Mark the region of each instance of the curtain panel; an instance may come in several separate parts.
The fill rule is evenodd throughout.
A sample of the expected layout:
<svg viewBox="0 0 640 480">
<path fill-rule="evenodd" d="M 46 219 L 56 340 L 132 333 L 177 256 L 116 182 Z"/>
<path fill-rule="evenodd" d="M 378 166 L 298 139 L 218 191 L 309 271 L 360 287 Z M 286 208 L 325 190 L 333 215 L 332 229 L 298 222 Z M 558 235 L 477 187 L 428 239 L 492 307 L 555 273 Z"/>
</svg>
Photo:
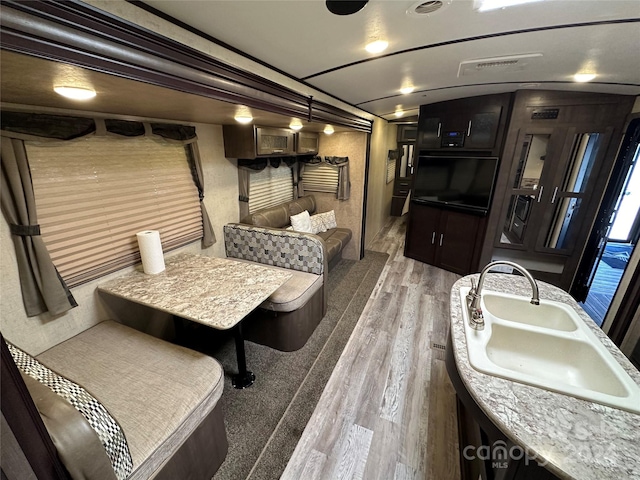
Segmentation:
<svg viewBox="0 0 640 480">
<path fill-rule="evenodd" d="M 3 214 L 10 227 L 15 249 L 24 306 L 28 317 L 32 317 L 48 311 L 53 315 L 59 315 L 78 305 L 54 266 L 48 251 L 41 237 L 37 219 L 35 199 L 31 181 L 31 176 L 23 140 L 4 137 L 1 140 L 1 160 L 2 158 L 0 199 Z"/>
<path fill-rule="evenodd" d="M 203 203 L 204 191 L 202 168 L 196 141 L 195 127 L 171 124 L 149 123 L 112 119 L 100 119 L 44 114 L 2 111 L 0 117 L 2 144 L 2 190 L 1 195 L 3 215 L 10 226 L 17 257 L 22 294 L 27 316 L 34 316 L 48 311 L 54 315 L 61 314 L 77 305 L 65 282 L 60 276 L 53 263 L 39 232 L 31 174 L 24 144 L 25 140 L 48 142 L 73 140 L 92 135 L 115 135 L 121 137 L 158 136 L 166 141 L 182 143 L 185 147 L 193 179 L 199 193 L 203 225 L 203 246 L 209 246 L 216 242 L 212 226 Z"/>
</svg>

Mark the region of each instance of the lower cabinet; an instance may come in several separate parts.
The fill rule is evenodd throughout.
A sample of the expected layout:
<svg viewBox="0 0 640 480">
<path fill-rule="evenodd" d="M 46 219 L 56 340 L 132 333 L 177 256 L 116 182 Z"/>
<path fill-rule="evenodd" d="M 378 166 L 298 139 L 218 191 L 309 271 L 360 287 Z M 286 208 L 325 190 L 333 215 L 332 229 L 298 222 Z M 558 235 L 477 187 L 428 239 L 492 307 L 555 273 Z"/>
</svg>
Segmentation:
<svg viewBox="0 0 640 480">
<path fill-rule="evenodd" d="M 486 217 L 467 213 L 424 205 L 413 202 L 410 209 L 405 244 L 405 256 L 463 275 L 478 271 L 478 262 L 486 225 Z"/>
</svg>

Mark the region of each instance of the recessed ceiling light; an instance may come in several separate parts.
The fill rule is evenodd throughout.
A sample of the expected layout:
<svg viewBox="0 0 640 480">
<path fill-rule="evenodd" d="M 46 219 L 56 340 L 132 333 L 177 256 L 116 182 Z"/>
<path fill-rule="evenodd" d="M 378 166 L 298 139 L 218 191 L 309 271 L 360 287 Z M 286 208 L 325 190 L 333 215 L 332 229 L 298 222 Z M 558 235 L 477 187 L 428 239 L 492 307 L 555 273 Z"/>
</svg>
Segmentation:
<svg viewBox="0 0 640 480">
<path fill-rule="evenodd" d="M 403 116 L 405 112 L 401 109 L 397 109 L 394 113 L 395 116 L 398 117 L 398 118 Z"/>
<path fill-rule="evenodd" d="M 294 121 L 293 119 L 288 127 L 295 131 L 301 130 L 303 127 L 302 123 L 300 120 L 296 119 Z"/>
<path fill-rule="evenodd" d="M 388 42 L 384 40 L 376 40 L 366 45 L 365 48 L 369 53 L 379 53 L 385 50 L 388 46 Z"/>
<path fill-rule="evenodd" d="M 62 86 L 54 87 L 54 91 L 60 95 L 64 96 L 64 97 L 76 100 L 85 100 L 90 99 L 96 96 L 96 92 L 92 89 L 75 87 Z"/>
<path fill-rule="evenodd" d="M 581 83 L 588 82 L 596 78 L 596 74 L 590 73 L 578 73 L 574 75 L 574 80 Z"/>
<path fill-rule="evenodd" d="M 482 12 L 514 6 L 527 3 L 539 2 L 545 0 L 474 0 L 474 9 L 480 12 Z"/>
<path fill-rule="evenodd" d="M 334 133 L 334 129 L 331 125 L 327 125 L 324 129 L 323 132 L 328 135 L 330 135 Z"/>
<path fill-rule="evenodd" d="M 248 124 L 252 122 L 253 118 L 250 114 L 245 113 L 243 114 L 238 114 L 234 116 L 234 119 L 239 123 L 244 124 Z"/>
<path fill-rule="evenodd" d="M 400 92 L 403 94 L 408 94 L 412 93 L 415 89 L 415 87 L 413 86 L 406 86 L 402 88 L 401 87 Z"/>
</svg>

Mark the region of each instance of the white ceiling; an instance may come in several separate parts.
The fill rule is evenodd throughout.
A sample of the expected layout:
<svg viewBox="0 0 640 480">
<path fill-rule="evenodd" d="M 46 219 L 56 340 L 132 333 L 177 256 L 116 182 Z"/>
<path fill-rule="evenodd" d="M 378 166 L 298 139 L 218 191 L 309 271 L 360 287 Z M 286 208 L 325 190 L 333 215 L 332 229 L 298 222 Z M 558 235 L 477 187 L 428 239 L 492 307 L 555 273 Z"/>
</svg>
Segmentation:
<svg viewBox="0 0 640 480">
<path fill-rule="evenodd" d="M 394 111 L 401 107 L 408 115 L 416 113 L 419 105 L 455 98 L 529 88 L 575 90 L 637 95 L 640 91 L 640 0 L 549 0 L 481 13 L 474 10 L 472 0 L 443 1 L 444 6 L 432 14 L 420 16 L 408 14 L 419 2 L 399 0 L 372 0 L 360 11 L 350 16 L 338 16 L 328 12 L 324 1 L 228 0 L 143 0 L 146 4 L 206 34 L 338 98 L 379 116 L 395 120 Z M 540 52 L 542 57 L 520 71 L 504 72 L 499 69 L 458 77 L 459 64 L 463 61 Z M 364 50 L 365 43 L 381 36 L 389 42 L 388 50 L 373 56 Z M 576 84 L 572 75 L 584 69 L 596 71 L 598 78 L 587 84 Z M 398 90 L 406 83 L 414 84 L 416 91 L 409 95 L 401 95 Z M 636 22 L 616 23 L 609 22 L 634 18 Z M 541 85 L 533 87 L 521 85 L 534 82 Z"/>
</svg>

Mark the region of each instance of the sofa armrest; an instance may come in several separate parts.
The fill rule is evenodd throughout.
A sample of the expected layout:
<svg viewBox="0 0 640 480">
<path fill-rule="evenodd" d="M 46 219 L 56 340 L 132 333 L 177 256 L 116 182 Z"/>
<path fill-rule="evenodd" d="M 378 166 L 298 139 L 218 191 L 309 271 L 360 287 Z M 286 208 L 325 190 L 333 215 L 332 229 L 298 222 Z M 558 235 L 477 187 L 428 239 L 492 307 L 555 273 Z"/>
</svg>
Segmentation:
<svg viewBox="0 0 640 480">
<path fill-rule="evenodd" d="M 325 273 L 327 266 L 327 260 L 324 242 L 319 236 L 300 232 L 241 224 L 226 224 L 224 228 L 225 249 L 227 257 L 248 260 L 256 262 L 320 275 Z"/>
</svg>

